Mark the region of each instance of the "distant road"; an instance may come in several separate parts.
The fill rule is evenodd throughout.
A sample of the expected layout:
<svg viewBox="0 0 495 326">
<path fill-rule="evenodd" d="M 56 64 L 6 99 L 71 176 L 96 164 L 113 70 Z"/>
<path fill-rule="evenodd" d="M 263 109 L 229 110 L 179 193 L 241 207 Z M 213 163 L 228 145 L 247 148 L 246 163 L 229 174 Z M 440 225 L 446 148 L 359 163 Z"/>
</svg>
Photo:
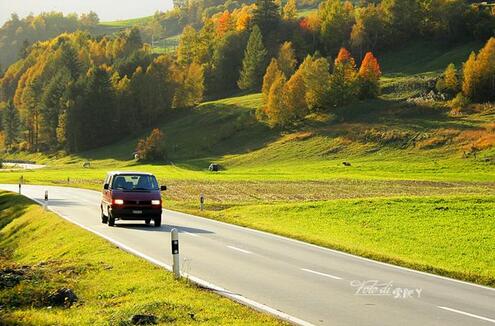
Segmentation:
<svg viewBox="0 0 495 326">
<path fill-rule="evenodd" d="M 193 276 L 209 282 L 229 291 L 295 317 L 300 324 L 329 325 L 495 325 L 495 289 L 415 271 L 374 261 L 253 230 L 168 210 L 164 211 L 164 225 L 160 228 L 147 227 L 140 223 L 118 222 L 116 227 L 111 228 L 101 223 L 99 206 L 100 192 L 73 188 L 46 186 L 23 186 L 23 195 L 39 201 L 43 199 L 45 190 L 49 191 L 49 208 L 60 215 L 155 263 L 171 265 L 170 244 L 170 229 L 175 228 L 180 229 L 180 246 L 183 271 Z M 17 185 L 0 185 L 0 189 L 17 191 Z"/>
<path fill-rule="evenodd" d="M 3 166 L 8 168 L 11 169 L 27 169 L 31 170 L 40 169 L 46 167 L 46 165 L 35 164 L 21 163 L 15 163 L 3 162 Z"/>
</svg>

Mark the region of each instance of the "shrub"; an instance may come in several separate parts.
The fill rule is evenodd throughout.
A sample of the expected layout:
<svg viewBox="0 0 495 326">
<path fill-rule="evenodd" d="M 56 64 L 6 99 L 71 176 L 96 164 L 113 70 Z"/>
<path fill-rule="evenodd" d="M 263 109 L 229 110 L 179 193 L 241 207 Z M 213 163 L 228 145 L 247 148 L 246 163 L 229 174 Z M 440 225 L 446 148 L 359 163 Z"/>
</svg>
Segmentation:
<svg viewBox="0 0 495 326">
<path fill-rule="evenodd" d="M 449 104 L 453 112 L 462 112 L 463 109 L 467 107 L 470 103 L 469 99 L 462 94 L 463 93 L 458 93 L 455 98 L 450 101 Z"/>
<path fill-rule="evenodd" d="M 153 161 L 162 160 L 166 158 L 165 142 L 165 136 L 160 130 L 155 128 L 148 137 L 139 140 L 136 149 L 136 153 L 140 161 Z"/>
</svg>

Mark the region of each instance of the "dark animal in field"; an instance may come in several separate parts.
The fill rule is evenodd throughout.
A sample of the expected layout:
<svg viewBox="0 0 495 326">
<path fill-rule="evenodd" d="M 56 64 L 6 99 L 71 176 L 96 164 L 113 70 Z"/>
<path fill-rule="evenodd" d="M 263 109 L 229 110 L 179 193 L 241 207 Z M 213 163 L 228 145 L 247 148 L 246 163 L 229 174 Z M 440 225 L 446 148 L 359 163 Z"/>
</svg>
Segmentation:
<svg viewBox="0 0 495 326">
<path fill-rule="evenodd" d="M 343 165 L 348 167 L 351 166 L 351 163 L 346 161 L 342 163 Z"/>
<path fill-rule="evenodd" d="M 218 172 L 220 169 L 220 165 L 218 164 L 212 163 L 211 165 L 210 163 L 208 170 L 212 172 Z"/>
</svg>

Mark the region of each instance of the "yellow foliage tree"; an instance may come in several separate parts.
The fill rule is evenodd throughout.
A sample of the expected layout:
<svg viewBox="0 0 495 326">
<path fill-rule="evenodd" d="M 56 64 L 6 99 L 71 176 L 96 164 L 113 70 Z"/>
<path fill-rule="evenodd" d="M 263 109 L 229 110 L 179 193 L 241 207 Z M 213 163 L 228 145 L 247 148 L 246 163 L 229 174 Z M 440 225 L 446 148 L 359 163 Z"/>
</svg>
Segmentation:
<svg viewBox="0 0 495 326">
<path fill-rule="evenodd" d="M 296 19 L 297 15 L 297 9 L 296 0 L 288 0 L 286 4 L 283 8 L 283 19 L 288 20 L 292 20 Z"/>
<path fill-rule="evenodd" d="M 306 89 L 302 72 L 298 70 L 289 80 L 285 85 L 283 92 L 283 100 L 284 106 L 288 113 L 289 119 L 291 121 L 296 121 L 303 118 L 308 112 L 308 107 L 305 96 Z"/>
<path fill-rule="evenodd" d="M 294 49 L 291 42 L 284 42 L 281 46 L 279 51 L 278 58 L 278 64 L 280 68 L 284 74 L 286 78 L 290 78 L 290 76 L 294 73 L 297 62 Z"/>
<path fill-rule="evenodd" d="M 262 90 L 262 99 L 263 105 L 266 105 L 268 101 L 268 98 L 271 87 L 276 78 L 278 77 L 281 72 L 281 71 L 278 64 L 277 59 L 273 58 L 272 59 L 267 69 L 263 79 Z"/>
<path fill-rule="evenodd" d="M 268 119 L 268 124 L 273 127 L 278 126 L 285 127 L 289 122 L 289 115 L 287 111 L 284 106 L 283 93 L 286 82 L 285 76 L 281 72 L 276 78 L 273 83 L 270 89 L 267 105 L 265 109 L 265 113 Z"/>
</svg>

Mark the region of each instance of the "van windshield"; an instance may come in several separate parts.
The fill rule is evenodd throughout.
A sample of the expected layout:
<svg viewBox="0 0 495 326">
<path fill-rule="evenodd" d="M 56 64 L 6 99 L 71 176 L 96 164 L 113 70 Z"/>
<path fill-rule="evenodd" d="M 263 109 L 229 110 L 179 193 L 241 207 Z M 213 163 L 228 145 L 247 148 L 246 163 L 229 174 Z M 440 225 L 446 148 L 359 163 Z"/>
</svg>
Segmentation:
<svg viewBox="0 0 495 326">
<path fill-rule="evenodd" d="M 112 185 L 112 189 L 117 189 L 127 191 L 141 191 L 158 190 L 158 184 L 155 176 L 150 175 L 130 174 L 124 175 L 116 175 L 113 179 Z"/>
</svg>

